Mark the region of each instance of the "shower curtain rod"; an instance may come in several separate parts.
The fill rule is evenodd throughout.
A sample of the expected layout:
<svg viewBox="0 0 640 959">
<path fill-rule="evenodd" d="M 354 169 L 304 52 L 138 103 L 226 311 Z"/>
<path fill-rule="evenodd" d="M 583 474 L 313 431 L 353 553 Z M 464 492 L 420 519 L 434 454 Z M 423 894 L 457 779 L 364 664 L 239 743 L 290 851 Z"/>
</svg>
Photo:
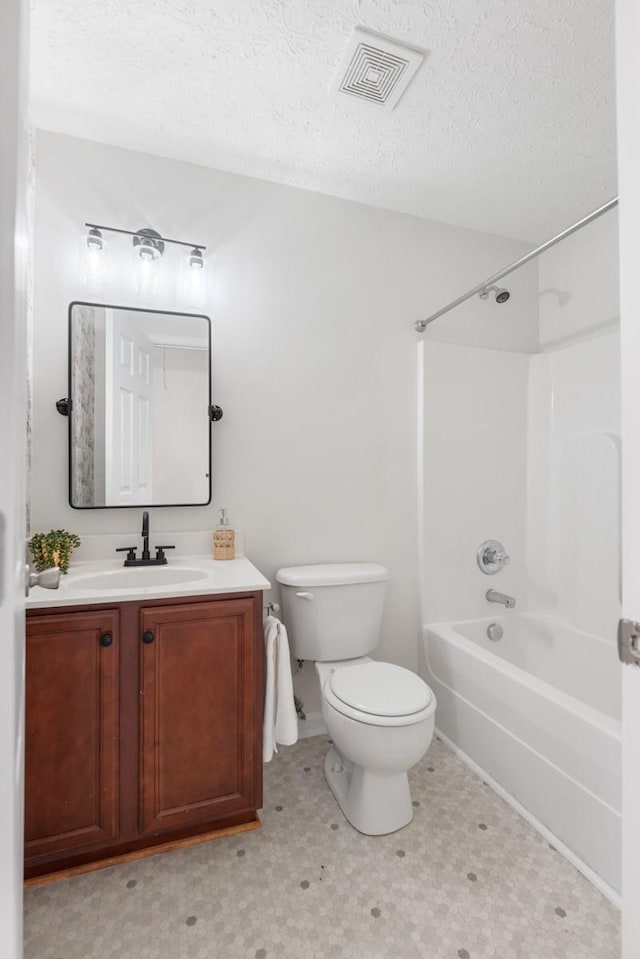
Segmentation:
<svg viewBox="0 0 640 959">
<path fill-rule="evenodd" d="M 416 321 L 413 327 L 421 334 L 429 324 L 467 300 L 483 291 L 504 277 L 550 248 L 565 238 L 577 231 L 616 206 L 619 201 L 619 197 L 615 197 L 571 226 L 523 256 L 509 264 L 506 268 L 496 273 L 447 305 L 425 319 Z"/>
</svg>

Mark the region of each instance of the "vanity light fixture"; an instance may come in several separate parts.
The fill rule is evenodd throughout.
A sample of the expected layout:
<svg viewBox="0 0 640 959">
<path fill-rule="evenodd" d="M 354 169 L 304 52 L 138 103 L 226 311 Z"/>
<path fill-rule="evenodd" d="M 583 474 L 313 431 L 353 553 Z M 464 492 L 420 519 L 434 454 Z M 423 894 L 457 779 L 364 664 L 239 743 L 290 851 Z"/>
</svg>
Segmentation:
<svg viewBox="0 0 640 959">
<path fill-rule="evenodd" d="M 102 249 L 103 243 L 103 233 L 107 232 L 131 236 L 133 245 L 142 259 L 153 260 L 159 259 L 164 254 L 165 244 L 170 244 L 188 247 L 191 251 L 189 255 L 189 265 L 193 267 L 204 267 L 203 251 L 207 248 L 202 244 L 173 239 L 163 236 L 153 229 L 145 228 L 135 231 L 112 227 L 95 223 L 85 222 L 85 226 L 88 230 L 86 243 L 88 248 L 98 250 Z"/>
<path fill-rule="evenodd" d="M 111 250 L 107 258 L 103 249 L 105 243 L 104 234 L 119 234 L 130 238 L 132 254 L 131 268 L 132 272 L 131 280 L 133 288 L 139 302 L 144 301 L 147 305 L 156 298 L 160 290 L 166 292 L 173 281 L 178 285 L 178 299 L 186 305 L 201 307 L 206 290 L 206 281 L 204 271 L 204 257 L 205 245 L 167 237 L 148 227 L 134 231 L 92 222 L 84 222 L 87 230 L 81 264 L 83 282 L 91 288 L 92 293 L 97 293 L 107 272 L 108 264 L 113 271 L 114 263 L 107 264 L 107 260 L 112 260 Z M 173 279 L 171 268 L 162 267 L 160 262 L 166 258 L 167 244 L 186 248 L 186 256 L 179 258 L 183 268 L 177 270 Z M 119 257 L 118 252 L 114 249 L 115 263 L 117 267 Z"/>
</svg>

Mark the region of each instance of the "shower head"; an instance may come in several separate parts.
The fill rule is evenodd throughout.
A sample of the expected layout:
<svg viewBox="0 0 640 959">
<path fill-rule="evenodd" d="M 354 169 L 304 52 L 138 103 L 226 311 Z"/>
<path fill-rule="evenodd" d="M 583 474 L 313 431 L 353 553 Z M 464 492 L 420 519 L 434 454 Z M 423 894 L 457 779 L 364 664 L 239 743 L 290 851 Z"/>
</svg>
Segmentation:
<svg viewBox="0 0 640 959">
<path fill-rule="evenodd" d="M 507 289 L 498 287 L 494 285 L 485 288 L 478 294 L 481 299 L 485 300 L 489 297 L 490 293 L 494 294 L 496 302 L 500 304 L 507 302 L 509 299 L 511 294 Z"/>
</svg>

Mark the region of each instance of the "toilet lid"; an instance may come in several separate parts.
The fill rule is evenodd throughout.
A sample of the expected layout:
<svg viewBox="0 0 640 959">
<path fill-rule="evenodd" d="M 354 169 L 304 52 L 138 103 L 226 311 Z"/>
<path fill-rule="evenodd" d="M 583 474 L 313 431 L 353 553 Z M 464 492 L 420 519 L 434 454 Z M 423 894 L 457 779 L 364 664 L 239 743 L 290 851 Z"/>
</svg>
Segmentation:
<svg viewBox="0 0 640 959">
<path fill-rule="evenodd" d="M 410 715 L 419 712 L 428 706 L 432 698 L 432 692 L 419 676 L 404 668 L 384 662 L 371 661 L 357 666 L 340 668 L 333 672 L 329 680 L 331 690 L 340 701 L 353 708 L 372 715 L 393 717 Z"/>
</svg>

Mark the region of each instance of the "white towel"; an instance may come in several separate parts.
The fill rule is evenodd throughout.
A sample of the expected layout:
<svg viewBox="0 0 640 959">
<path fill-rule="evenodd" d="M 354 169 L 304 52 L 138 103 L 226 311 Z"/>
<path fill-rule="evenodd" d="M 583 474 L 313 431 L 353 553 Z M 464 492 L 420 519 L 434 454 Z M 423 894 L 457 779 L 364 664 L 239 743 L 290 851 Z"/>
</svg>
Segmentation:
<svg viewBox="0 0 640 959">
<path fill-rule="evenodd" d="M 298 728 L 293 689 L 288 639 L 285 626 L 274 616 L 267 616 L 264 625 L 264 631 L 266 666 L 266 681 L 263 735 L 263 762 L 269 762 L 277 748 L 277 743 L 284 745 L 291 745 L 298 741 Z"/>
</svg>

